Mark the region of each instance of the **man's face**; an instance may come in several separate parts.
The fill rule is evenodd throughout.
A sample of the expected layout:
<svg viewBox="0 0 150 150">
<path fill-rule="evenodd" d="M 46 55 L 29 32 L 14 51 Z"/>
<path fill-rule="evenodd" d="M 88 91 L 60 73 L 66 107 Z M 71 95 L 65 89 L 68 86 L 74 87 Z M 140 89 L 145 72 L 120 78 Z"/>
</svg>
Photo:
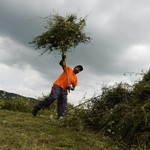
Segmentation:
<svg viewBox="0 0 150 150">
<path fill-rule="evenodd" d="M 75 67 L 74 70 L 73 70 L 75 74 L 78 74 L 80 71 L 80 67 Z"/>
</svg>

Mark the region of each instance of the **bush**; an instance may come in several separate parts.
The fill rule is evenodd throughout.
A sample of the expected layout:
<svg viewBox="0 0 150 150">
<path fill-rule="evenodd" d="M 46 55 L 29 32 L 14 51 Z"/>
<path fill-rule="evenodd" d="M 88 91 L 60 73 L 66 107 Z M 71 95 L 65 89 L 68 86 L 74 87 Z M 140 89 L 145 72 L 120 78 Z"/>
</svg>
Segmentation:
<svg viewBox="0 0 150 150">
<path fill-rule="evenodd" d="M 128 85 L 127 83 L 121 84 L 116 84 L 110 87 L 104 86 L 102 89 L 102 95 L 97 96 L 85 101 L 81 106 L 80 103 L 78 112 L 77 109 L 73 111 L 72 117 L 68 117 L 64 125 L 69 125 L 74 126 L 77 128 L 79 127 L 77 126 L 88 127 L 104 135 L 108 135 L 108 136 L 112 137 L 121 144 L 123 149 L 129 149 L 133 147 L 141 149 L 150 149 L 150 136 L 149 132 L 150 128 L 150 71 L 145 73 L 142 80 L 132 86 Z"/>
</svg>

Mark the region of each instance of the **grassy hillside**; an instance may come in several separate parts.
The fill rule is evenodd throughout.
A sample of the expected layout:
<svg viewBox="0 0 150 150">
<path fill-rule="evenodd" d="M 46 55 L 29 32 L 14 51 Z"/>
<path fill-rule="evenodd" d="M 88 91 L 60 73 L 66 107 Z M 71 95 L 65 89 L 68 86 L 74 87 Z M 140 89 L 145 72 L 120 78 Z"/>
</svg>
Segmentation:
<svg viewBox="0 0 150 150">
<path fill-rule="evenodd" d="M 0 98 L 6 100 L 8 100 L 14 98 L 19 98 L 21 97 L 25 100 L 33 101 L 37 100 L 34 98 L 22 96 L 18 94 L 12 93 L 6 91 L 0 90 Z"/>
<path fill-rule="evenodd" d="M 63 120 L 54 119 L 57 117 L 57 101 L 54 102 L 49 108 L 39 111 L 37 116 L 33 117 L 31 113 L 34 105 L 44 98 L 40 98 L 35 102 L 25 101 L 22 97 L 18 98 L 11 98 L 11 100 L 4 101 L 1 97 L 0 100 L 0 149 L 4 150 L 7 149 L 18 149 L 24 150 L 28 149 L 35 150 L 57 149 L 70 150 L 107 150 L 149 150 L 150 148 L 150 85 L 150 70 L 143 74 L 143 79 L 132 85 L 125 83 L 116 84 L 112 86 L 108 86 L 104 85 L 102 88 L 102 94 L 96 97 L 93 97 L 75 107 L 68 103 L 68 109 L 64 114 L 65 116 Z"/>
<path fill-rule="evenodd" d="M 61 120 L 59 121 L 50 119 L 50 114 L 49 110 L 45 110 L 40 114 L 36 117 L 33 117 L 31 113 L 16 112 L 7 110 L 4 110 L 0 109 L 0 149 L 3 150 L 119 150 L 117 143 L 116 143 L 110 138 L 106 136 L 102 136 L 102 135 L 92 131 L 88 129 L 80 130 L 75 130 L 74 127 L 61 127 L 60 125 L 62 121 Z"/>
</svg>

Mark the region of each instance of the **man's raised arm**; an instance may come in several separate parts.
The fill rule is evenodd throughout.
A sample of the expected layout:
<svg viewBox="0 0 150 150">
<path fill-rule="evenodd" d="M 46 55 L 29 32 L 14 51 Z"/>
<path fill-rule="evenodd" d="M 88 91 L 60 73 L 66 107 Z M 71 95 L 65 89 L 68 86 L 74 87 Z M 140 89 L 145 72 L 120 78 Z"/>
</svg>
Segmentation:
<svg viewBox="0 0 150 150">
<path fill-rule="evenodd" d="M 63 59 L 59 62 L 60 66 L 62 66 L 63 69 L 65 66 L 65 64 L 63 63 L 65 63 Z"/>
<path fill-rule="evenodd" d="M 59 64 L 62 66 L 63 69 L 65 67 L 65 63 L 64 60 L 66 59 L 66 55 L 62 54 L 62 59 Z"/>
</svg>

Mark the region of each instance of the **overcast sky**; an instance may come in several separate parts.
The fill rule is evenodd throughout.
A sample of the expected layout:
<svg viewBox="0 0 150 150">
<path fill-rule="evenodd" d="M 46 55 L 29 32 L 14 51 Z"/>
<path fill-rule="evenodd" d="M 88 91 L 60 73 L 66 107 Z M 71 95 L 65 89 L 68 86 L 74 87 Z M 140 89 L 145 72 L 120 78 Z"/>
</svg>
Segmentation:
<svg viewBox="0 0 150 150">
<path fill-rule="evenodd" d="M 40 25 L 41 20 L 37 17 L 44 17 L 48 16 L 55 11 L 59 14 L 65 17 L 67 14 L 74 13 L 78 13 L 78 17 L 83 17 L 87 16 L 85 32 L 90 33 L 90 37 L 93 39 L 91 44 L 80 44 L 71 52 L 67 52 L 67 65 L 73 68 L 77 65 L 81 64 L 84 68 L 84 71 L 78 74 L 78 85 L 75 91 L 68 94 L 68 101 L 73 104 L 77 105 L 84 95 L 87 98 L 92 97 L 95 93 L 100 94 L 101 84 L 106 83 L 111 86 L 116 82 L 118 83 L 123 82 L 134 83 L 135 78 L 133 72 L 137 73 L 142 70 L 148 71 L 150 64 L 150 0 L 125 0 L 127 1 L 119 0 L 0 0 L 0 90 L 16 93 L 24 96 L 37 98 L 39 96 L 48 95 L 53 83 L 60 75 L 62 73 L 62 69 L 59 65 L 59 61 L 61 60 L 61 56 L 56 53 L 48 54 L 39 57 L 41 50 L 35 50 L 28 43 L 35 37 L 45 32 L 44 25 Z M 123 76 L 124 72 L 128 75 Z"/>
</svg>

